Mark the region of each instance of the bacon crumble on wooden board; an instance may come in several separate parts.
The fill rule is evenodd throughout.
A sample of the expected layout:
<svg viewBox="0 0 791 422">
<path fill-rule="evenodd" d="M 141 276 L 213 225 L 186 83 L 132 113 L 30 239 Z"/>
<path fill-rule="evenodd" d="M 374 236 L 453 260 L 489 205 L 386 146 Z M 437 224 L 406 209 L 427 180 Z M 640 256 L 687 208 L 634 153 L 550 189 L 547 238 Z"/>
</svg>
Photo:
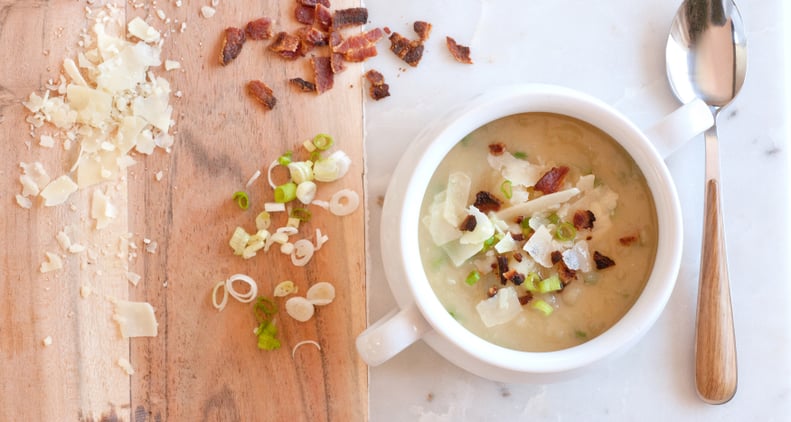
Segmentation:
<svg viewBox="0 0 791 422">
<path fill-rule="evenodd" d="M 333 13 L 328 7 L 318 3 L 315 7 L 315 23 L 321 28 L 325 30 L 329 30 L 332 26 L 333 22 Z"/>
<path fill-rule="evenodd" d="M 323 56 L 319 57 L 312 57 L 311 62 L 313 69 L 316 87 L 317 92 L 320 94 L 329 90 L 334 86 L 334 76 L 329 57 Z"/>
<path fill-rule="evenodd" d="M 233 27 L 229 27 L 225 29 L 221 53 L 219 58 L 220 64 L 224 66 L 234 60 L 239 55 L 246 40 L 245 31 L 239 28 Z"/>
<path fill-rule="evenodd" d="M 248 91 L 252 96 L 262 104 L 265 108 L 269 110 L 273 109 L 276 104 L 277 100 L 274 96 L 272 89 L 263 82 L 258 80 L 252 80 L 247 84 Z"/>
<path fill-rule="evenodd" d="M 262 17 L 252 21 L 248 22 L 245 28 L 246 37 L 252 40 L 263 40 L 271 38 L 273 36 L 272 27 L 272 20 L 266 17 Z"/>
<path fill-rule="evenodd" d="M 385 83 L 383 75 L 379 72 L 371 68 L 365 75 L 366 79 L 370 82 L 369 93 L 372 99 L 376 100 L 380 100 L 390 95 L 389 90 L 389 85 Z"/>
<path fill-rule="evenodd" d="M 377 55 L 377 50 L 375 44 L 384 36 L 384 32 L 379 28 L 375 28 L 369 31 L 343 39 L 340 43 L 331 47 L 333 53 L 342 54 L 345 60 L 351 62 L 360 62 Z"/>
<path fill-rule="evenodd" d="M 565 177 L 569 170 L 570 167 L 562 166 L 560 167 L 554 167 L 545 173 L 535 184 L 535 189 L 545 194 L 549 194 L 558 191 Z"/>
<path fill-rule="evenodd" d="M 368 18 L 368 12 L 367 8 L 361 7 L 356 8 L 352 8 L 337 10 L 332 14 L 332 28 L 339 29 L 351 26 L 366 25 Z"/>
<path fill-rule="evenodd" d="M 465 64 L 473 64 L 470 55 L 470 48 L 466 46 L 460 45 L 452 37 L 446 36 L 446 44 L 448 49 L 456 61 Z"/>
<path fill-rule="evenodd" d="M 298 89 L 303 92 L 316 92 L 316 85 L 313 83 L 297 77 L 295 78 L 289 79 L 290 84 L 294 86 Z"/>
<path fill-rule="evenodd" d="M 314 7 L 320 4 L 328 8 L 330 7 L 330 1 L 328 0 L 297 0 L 297 3 L 301 5 L 307 6 Z"/>
<path fill-rule="evenodd" d="M 301 41 L 299 37 L 282 31 L 275 35 L 273 42 L 268 46 L 269 50 L 276 53 L 283 58 L 289 60 L 294 60 L 301 56 Z"/>
<path fill-rule="evenodd" d="M 312 25 L 315 20 L 315 6 L 311 6 L 297 5 L 294 11 L 295 19 L 299 22 L 308 25 Z"/>
</svg>

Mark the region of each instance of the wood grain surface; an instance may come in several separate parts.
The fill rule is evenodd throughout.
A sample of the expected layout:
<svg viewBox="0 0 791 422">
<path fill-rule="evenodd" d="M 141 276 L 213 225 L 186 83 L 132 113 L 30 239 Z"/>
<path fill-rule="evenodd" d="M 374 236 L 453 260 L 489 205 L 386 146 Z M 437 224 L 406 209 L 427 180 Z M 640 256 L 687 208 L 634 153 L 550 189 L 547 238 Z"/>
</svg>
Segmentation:
<svg viewBox="0 0 791 422">
<path fill-rule="evenodd" d="M 238 59 L 225 68 L 218 64 L 222 30 L 264 15 L 275 19 L 276 30 L 294 31 L 300 25 L 293 19 L 294 0 L 220 1 L 212 18 L 201 17 L 200 7 L 211 3 L 184 0 L 180 8 L 175 1 L 116 2 L 126 20 L 138 15 L 164 33 L 163 59 L 179 60 L 182 70 L 153 69 L 184 95 L 172 97 L 175 143 L 170 154 L 158 149 L 152 156 L 133 155 L 137 162 L 119 181 L 102 184 L 122 211 L 108 228 L 97 232 L 89 215 L 92 187 L 75 193 L 64 206 L 46 208 L 36 201 L 30 211 L 17 206 L 14 195 L 21 192 L 19 162 L 41 161 L 52 177 L 68 172 L 76 151 L 38 146 L 38 135 L 55 131 L 47 125 L 31 137 L 22 101 L 32 92 L 42 94 L 48 79 L 57 79 L 64 58 L 76 56 L 80 31 L 88 27 L 84 1 L 0 0 L 0 127 L 3 136 L 0 145 L 0 231 L 3 243 L 0 259 L 0 420 L 263 421 L 350 421 L 367 419 L 367 369 L 354 350 L 354 339 L 365 327 L 364 207 L 342 218 L 317 208 L 302 234 L 320 227 L 330 240 L 303 269 L 292 266 L 289 257 L 274 250 L 247 260 L 233 256 L 227 242 L 237 224 L 253 231 L 255 216 L 273 196 L 264 176 L 250 187 L 251 209 L 242 212 L 230 198 L 258 170 L 264 171 L 273 159 L 319 132 L 329 133 L 354 162 L 344 179 L 319 187 L 317 199 L 327 200 L 334 191 L 348 187 L 363 195 L 363 127 L 361 66 L 352 65 L 336 79 L 334 89 L 322 95 L 298 92 L 286 83 L 292 76 L 313 80 L 307 60 L 283 61 L 266 50 L 267 41 L 247 42 Z M 277 321 L 283 346 L 277 351 L 258 351 L 253 331 L 256 323 L 251 305 L 231 301 L 222 313 L 212 308 L 210 294 L 215 283 L 239 272 L 256 279 L 261 293 L 269 296 L 279 281 L 294 280 L 303 295 L 312 282 L 330 281 L 338 294 L 333 304 L 317 309 L 314 319 L 302 324 L 287 316 L 281 307 Z M 114 320 L 110 298 L 147 301 L 154 307 L 160 330 L 157 337 L 123 340 Z M 279 100 L 274 110 L 266 111 L 246 94 L 245 83 L 256 78 L 270 84 Z M 63 253 L 54 236 L 67 225 L 77 228 L 72 238 L 103 251 L 93 256 Z M 64 255 L 64 270 L 43 274 L 38 270 L 48 251 Z M 129 233 L 138 249 L 118 250 L 119 238 Z M 128 358 L 136 372 L 130 377 L 116 364 L 119 358 Z M 129 283 L 125 276 L 126 268 L 143 276 L 137 287 Z M 322 347 L 303 346 L 292 356 L 292 346 L 303 340 L 316 340 Z M 358 0 L 333 0 L 333 9 L 360 5 Z M 157 243 L 154 253 L 145 252 L 144 238 Z M 79 290 L 87 284 L 93 293 L 83 299 Z M 157 18 L 156 9 L 161 9 L 170 22 Z M 52 345 L 42 344 L 49 335 Z"/>
</svg>

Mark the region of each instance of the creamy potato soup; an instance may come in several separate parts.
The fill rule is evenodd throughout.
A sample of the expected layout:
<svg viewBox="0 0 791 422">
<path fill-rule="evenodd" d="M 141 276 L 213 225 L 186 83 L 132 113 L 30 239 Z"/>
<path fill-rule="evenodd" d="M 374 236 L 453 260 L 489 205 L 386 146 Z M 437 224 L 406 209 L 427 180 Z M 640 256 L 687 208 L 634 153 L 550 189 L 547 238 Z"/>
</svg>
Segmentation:
<svg viewBox="0 0 791 422">
<path fill-rule="evenodd" d="M 449 152 L 432 177 L 421 209 L 420 246 L 424 269 L 434 291 L 449 313 L 467 329 L 490 342 L 509 348 L 527 351 L 551 351 L 572 347 L 600 335 L 623 316 L 639 296 L 653 266 L 657 242 L 657 221 L 652 198 L 642 173 L 625 151 L 609 135 L 586 123 L 566 116 L 544 113 L 527 113 L 509 116 L 483 126 L 465 137 Z"/>
</svg>

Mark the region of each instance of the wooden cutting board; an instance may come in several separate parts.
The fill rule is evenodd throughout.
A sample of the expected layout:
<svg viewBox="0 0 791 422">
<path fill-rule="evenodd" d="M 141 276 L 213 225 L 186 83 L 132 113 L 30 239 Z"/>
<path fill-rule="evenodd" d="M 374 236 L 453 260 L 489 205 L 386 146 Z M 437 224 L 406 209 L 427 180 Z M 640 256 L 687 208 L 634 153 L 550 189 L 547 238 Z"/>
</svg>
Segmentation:
<svg viewBox="0 0 791 422">
<path fill-rule="evenodd" d="M 172 97 L 175 143 L 170 154 L 158 149 L 151 156 L 133 155 L 137 161 L 119 181 L 103 185 L 119 208 L 119 215 L 107 229 L 96 231 L 90 213 L 92 188 L 73 193 L 66 205 L 48 208 L 35 201 L 30 211 L 17 206 L 14 195 L 21 192 L 19 162 L 41 161 L 52 177 L 68 172 L 77 151 L 39 146 L 39 135 L 55 132 L 47 125 L 31 136 L 22 102 L 32 92 L 42 94 L 48 79 L 57 80 L 63 59 L 77 55 L 80 30 L 88 27 L 84 2 L 59 1 L 0 0 L 0 157 L 0 230 L 3 242 L 0 257 L 0 420 L 251 421 L 255 420 L 332 421 L 367 420 L 367 369 L 354 350 L 354 339 L 365 327 L 366 310 L 363 206 L 343 218 L 314 207 L 310 228 L 320 227 L 330 240 L 304 268 L 293 267 L 289 257 L 274 250 L 245 261 L 233 255 L 227 241 L 237 224 L 253 231 L 255 216 L 273 196 L 265 177 L 268 164 L 286 150 L 293 150 L 317 133 L 329 133 L 353 161 L 349 175 L 320 189 L 317 198 L 327 200 L 337 189 L 350 188 L 363 195 L 363 126 L 361 65 L 352 65 L 336 79 L 334 89 L 322 95 L 297 92 L 285 82 L 293 76 L 313 80 L 307 60 L 283 61 L 267 50 L 268 41 L 247 42 L 239 58 L 225 68 L 218 64 L 223 29 L 263 16 L 274 18 L 276 30 L 295 31 L 294 0 L 219 1 L 213 18 L 202 17 L 200 8 L 212 2 L 176 1 L 115 1 L 127 21 L 138 15 L 166 34 L 162 58 L 180 61 L 181 70 L 153 69 L 183 95 Z M 332 304 L 318 309 L 314 318 L 304 324 L 293 320 L 281 309 L 276 318 L 283 346 L 274 352 L 257 350 L 252 305 L 231 301 L 222 313 L 212 307 L 210 294 L 215 283 L 237 273 L 247 274 L 257 281 L 261 294 L 269 296 L 278 282 L 293 279 L 303 295 L 312 282 L 333 282 L 338 296 Z M 123 340 L 112 316 L 111 297 L 151 303 L 160 327 L 157 337 Z M 257 78 L 271 85 L 279 101 L 273 111 L 266 111 L 246 94 L 245 83 Z M 93 254 L 68 254 L 61 249 L 54 236 L 67 225 L 75 229 L 71 239 L 94 247 Z M 257 169 L 265 174 L 250 187 L 251 208 L 242 212 L 230 196 L 242 188 Z M 64 256 L 64 269 L 44 274 L 38 271 L 47 251 Z M 136 247 L 117 255 L 119 238 L 127 234 Z M 116 363 L 120 357 L 130 360 L 135 372 L 131 377 Z M 333 0 L 333 9 L 358 6 L 358 0 Z M 143 277 L 136 287 L 127 282 L 125 267 Z M 316 340 L 321 350 L 309 345 L 292 352 L 292 346 L 303 340 Z M 87 298 L 79 294 L 83 285 L 91 288 Z M 161 8 L 167 22 L 156 15 Z"/>
</svg>

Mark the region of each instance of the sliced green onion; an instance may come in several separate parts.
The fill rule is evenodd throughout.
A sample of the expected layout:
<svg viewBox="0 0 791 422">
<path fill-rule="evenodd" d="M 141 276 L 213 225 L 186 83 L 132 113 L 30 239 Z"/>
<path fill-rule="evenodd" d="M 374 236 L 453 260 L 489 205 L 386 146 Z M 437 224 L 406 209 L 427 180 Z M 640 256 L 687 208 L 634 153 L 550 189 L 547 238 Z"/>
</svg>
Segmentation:
<svg viewBox="0 0 791 422">
<path fill-rule="evenodd" d="M 575 330 L 575 337 L 580 338 L 578 339 L 583 339 L 587 338 L 587 333 L 583 331 L 579 330 Z"/>
<path fill-rule="evenodd" d="M 513 194 L 512 189 L 512 183 L 510 180 L 506 180 L 501 184 L 500 189 L 503 194 L 507 199 L 511 199 Z"/>
<path fill-rule="evenodd" d="M 518 151 L 512 153 L 512 156 L 518 159 L 522 159 L 523 160 L 527 158 L 527 154 L 524 152 Z"/>
<path fill-rule="evenodd" d="M 296 208 L 291 211 L 290 216 L 291 218 L 295 218 L 303 222 L 311 221 L 310 220 L 312 216 L 312 215 L 310 211 L 304 208 Z"/>
<path fill-rule="evenodd" d="M 294 183 L 299 184 L 306 181 L 311 181 L 314 176 L 312 167 L 314 162 L 308 161 L 300 161 L 298 162 L 292 162 L 287 165 L 291 178 Z"/>
<path fill-rule="evenodd" d="M 265 211 L 263 211 L 257 215 L 255 219 L 256 227 L 259 230 L 266 230 L 270 227 L 271 223 L 271 217 L 269 213 Z"/>
<path fill-rule="evenodd" d="M 278 163 L 283 166 L 286 166 L 292 162 L 292 157 L 293 153 L 292 151 L 288 151 L 282 155 L 278 158 Z"/>
<path fill-rule="evenodd" d="M 560 217 L 555 213 L 550 214 L 548 217 L 549 222 L 553 224 L 558 224 L 560 221 Z"/>
<path fill-rule="evenodd" d="M 243 191 L 238 191 L 233 194 L 232 200 L 236 201 L 236 202 L 239 207 L 244 210 L 248 209 L 249 205 L 249 198 L 247 193 Z"/>
<path fill-rule="evenodd" d="M 467 276 L 465 280 L 466 284 L 467 284 L 471 286 L 477 283 L 480 279 L 481 275 L 479 271 L 476 270 L 472 270 Z"/>
<path fill-rule="evenodd" d="M 557 274 L 552 276 L 538 282 L 538 293 L 546 293 L 558 291 L 562 289 L 562 284 Z"/>
<path fill-rule="evenodd" d="M 291 201 L 296 198 L 296 193 L 297 185 L 292 182 L 288 182 L 275 188 L 274 195 L 275 202 L 280 203 L 286 203 Z"/>
<path fill-rule="evenodd" d="M 235 255 L 241 256 L 250 238 L 250 234 L 249 234 L 241 227 L 236 227 L 229 242 L 229 246 L 233 249 Z"/>
<path fill-rule="evenodd" d="M 448 312 L 452 318 L 456 319 L 457 320 L 458 320 L 458 316 L 457 316 L 456 312 L 449 310 L 448 311 Z"/>
<path fill-rule="evenodd" d="M 531 307 L 541 312 L 546 316 L 551 315 L 554 309 L 550 304 L 541 299 L 537 299 L 532 302 Z"/>
<path fill-rule="evenodd" d="M 523 218 L 521 222 L 520 223 L 520 227 L 523 229 L 530 229 L 530 224 L 529 226 L 530 220 L 530 218 Z"/>
<path fill-rule="evenodd" d="M 555 231 L 555 239 L 562 241 L 569 241 L 575 238 L 577 233 L 576 229 L 572 224 L 568 222 L 564 222 L 557 227 Z"/>
<path fill-rule="evenodd" d="M 486 251 L 491 248 L 494 244 L 498 242 L 501 238 L 502 237 L 497 234 L 495 234 L 485 241 L 484 240 L 482 251 Z"/>
<path fill-rule="evenodd" d="M 538 290 L 538 284 L 541 280 L 540 275 L 535 272 L 531 272 L 526 275 L 524 283 L 522 284 L 523 288 L 529 291 L 533 292 Z"/>
<path fill-rule="evenodd" d="M 310 156 L 310 160 L 315 163 L 316 162 L 322 159 L 321 151 L 319 150 L 315 150 L 311 152 Z"/>
<path fill-rule="evenodd" d="M 334 141 L 331 135 L 324 134 L 318 134 L 313 138 L 312 142 L 315 147 L 319 150 L 323 151 L 328 149 L 334 145 Z"/>
<path fill-rule="evenodd" d="M 266 321 L 270 319 L 270 317 L 276 314 L 278 310 L 277 304 L 271 299 L 261 296 L 260 296 L 254 306 L 254 310 L 257 321 L 260 322 Z"/>
</svg>

